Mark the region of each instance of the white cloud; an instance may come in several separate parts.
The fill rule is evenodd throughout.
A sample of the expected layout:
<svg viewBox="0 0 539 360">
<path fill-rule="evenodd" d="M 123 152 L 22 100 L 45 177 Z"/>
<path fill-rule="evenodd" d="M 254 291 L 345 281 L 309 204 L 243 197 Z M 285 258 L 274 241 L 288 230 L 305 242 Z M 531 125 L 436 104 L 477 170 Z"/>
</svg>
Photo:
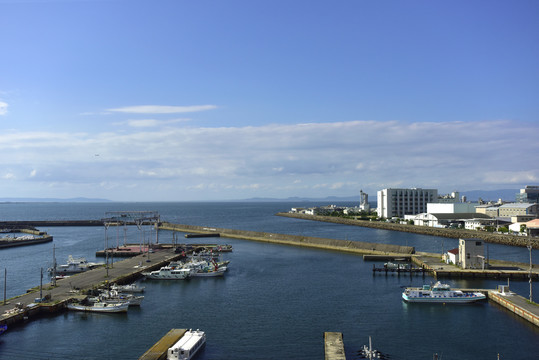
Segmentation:
<svg viewBox="0 0 539 360">
<path fill-rule="evenodd" d="M 539 158 L 539 145 L 534 138 L 539 131 L 539 125 L 512 121 L 424 123 L 353 121 L 353 122 L 209 128 L 168 128 L 164 131 L 140 127 L 133 133 L 67 133 L 9 132 L 0 138 L 0 168 L 11 169 L 2 179 L 19 179 L 21 187 L 50 185 L 59 192 L 64 188 L 72 187 L 74 192 L 102 190 L 103 194 L 91 194 L 87 196 L 133 199 L 133 192 L 128 191 L 130 187 L 136 187 L 136 196 L 146 200 L 198 199 L 202 197 L 218 198 L 244 198 L 254 196 L 318 196 L 355 194 L 361 189 L 370 193 L 385 187 L 436 187 L 443 191 L 515 187 L 539 181 L 539 165 L 528 160 Z M 516 143 L 525 145 L 525 149 L 518 147 Z"/>
<path fill-rule="evenodd" d="M 106 110 L 108 111 L 125 113 L 148 114 L 163 114 L 180 113 L 197 112 L 215 109 L 218 107 L 214 105 L 205 105 L 183 106 L 172 106 L 150 105 L 140 105 L 138 106 L 130 106 L 118 108 L 108 109 Z"/>
<path fill-rule="evenodd" d="M 0 101 L 0 116 L 2 115 L 6 115 L 7 113 L 8 104 L 6 102 Z"/>
<path fill-rule="evenodd" d="M 188 118 L 183 118 L 179 119 L 162 120 L 152 119 L 135 119 L 129 120 L 115 124 L 120 125 L 127 124 L 128 126 L 137 128 L 140 127 L 155 127 L 173 124 L 192 120 Z"/>
</svg>

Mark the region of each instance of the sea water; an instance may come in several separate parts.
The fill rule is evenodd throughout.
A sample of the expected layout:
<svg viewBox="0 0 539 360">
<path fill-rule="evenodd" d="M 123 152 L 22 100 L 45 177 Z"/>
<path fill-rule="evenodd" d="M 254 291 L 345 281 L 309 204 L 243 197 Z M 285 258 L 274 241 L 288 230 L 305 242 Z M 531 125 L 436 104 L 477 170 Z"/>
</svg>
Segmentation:
<svg viewBox="0 0 539 360">
<path fill-rule="evenodd" d="M 234 251 L 223 256 L 231 262 L 224 278 L 201 278 L 175 282 L 145 281 L 145 298 L 140 308 L 131 308 L 127 314 L 90 314 L 69 312 L 43 317 L 9 329 L 0 339 L 0 359 L 136 359 L 172 328 L 202 329 L 207 335 L 207 343 L 196 359 L 322 359 L 324 352 L 323 332 L 343 332 L 347 359 L 358 358 L 357 351 L 372 338 L 374 347 L 395 359 L 432 359 L 434 353 L 443 359 L 496 359 L 499 353 L 501 359 L 537 359 L 539 352 L 539 329 L 490 301 L 469 305 L 407 304 L 401 300 L 402 287 L 434 282 L 430 276 L 372 275 L 372 262 L 364 262 L 360 256 L 334 252 L 224 238 L 186 239 L 179 233 L 182 242 L 232 244 Z M 417 251 L 440 252 L 457 247 L 457 240 L 451 239 L 279 217 L 273 214 L 298 206 L 324 205 L 320 203 L 226 203 L 16 203 L 0 204 L 0 220 L 72 220 L 105 218 L 108 211 L 158 211 L 163 221 L 186 224 L 414 246 Z M 0 250 L 0 286 L 3 290 L 3 271 L 7 272 L 6 291 L 9 298 L 40 284 L 40 271 L 52 265 L 53 245 L 58 263 L 64 263 L 69 255 L 86 257 L 90 261 L 104 261 L 95 257 L 95 251 L 103 249 L 105 243 L 138 242 L 156 237 L 149 228 L 144 235 L 134 226 L 127 230 L 96 227 L 52 227 L 40 229 L 55 237 L 52 243 Z M 529 262 L 528 249 L 488 244 L 490 258 Z M 454 287 L 491 288 L 506 280 L 451 280 L 447 281 Z M 511 280 L 511 289 L 526 297 L 530 294 L 528 281 Z M 159 231 L 159 242 L 172 243 L 172 232 Z M 539 261 L 535 250 L 532 255 L 535 264 Z M 539 299 L 539 291 L 534 290 L 534 299 Z"/>
</svg>

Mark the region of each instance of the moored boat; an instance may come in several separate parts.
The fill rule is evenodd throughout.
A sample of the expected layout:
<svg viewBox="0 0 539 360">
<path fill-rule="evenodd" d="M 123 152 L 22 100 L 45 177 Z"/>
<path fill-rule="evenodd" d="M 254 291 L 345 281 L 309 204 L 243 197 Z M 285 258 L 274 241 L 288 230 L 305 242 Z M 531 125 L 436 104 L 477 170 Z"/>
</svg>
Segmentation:
<svg viewBox="0 0 539 360">
<path fill-rule="evenodd" d="M 425 285 L 421 288 L 406 288 L 402 294 L 402 299 L 408 302 L 429 303 L 470 303 L 486 299 L 486 295 L 480 292 L 456 290 L 452 290 L 448 284 L 444 284 L 438 281 L 435 285 L 431 286 L 429 285 Z"/>
<path fill-rule="evenodd" d="M 97 263 L 89 262 L 83 257 L 75 258 L 71 255 L 69 255 L 67 263 L 57 266 L 55 270 L 53 266 L 47 270 L 51 273 L 55 272 L 57 276 L 58 275 L 74 274 L 84 272 L 105 264 L 101 263 Z"/>
<path fill-rule="evenodd" d="M 0 326 L 0 335 L 2 335 L 6 330 L 7 332 L 7 325 L 5 324 L 1 325 Z"/>
<path fill-rule="evenodd" d="M 197 329 L 196 331 L 189 330 L 171 347 L 167 350 L 167 360 L 187 360 L 192 359 L 195 354 L 202 348 L 206 341 L 206 336 L 204 332 Z"/>
<path fill-rule="evenodd" d="M 188 269 L 179 268 L 175 268 L 168 266 L 164 266 L 166 267 L 162 267 L 158 270 L 153 271 L 149 272 L 144 272 L 141 274 L 148 279 L 163 280 L 182 280 L 190 278 L 192 272 Z"/>
<path fill-rule="evenodd" d="M 140 306 L 145 296 L 139 295 L 135 295 L 131 293 L 120 293 L 115 290 L 103 290 L 96 299 L 101 302 L 114 303 L 125 303 L 127 302 L 129 306 Z"/>
<path fill-rule="evenodd" d="M 140 286 L 138 284 L 132 283 L 134 284 L 121 285 L 113 284 L 110 289 L 117 291 L 121 293 L 139 293 L 144 292 L 145 288 L 146 287 Z"/>
<path fill-rule="evenodd" d="M 66 306 L 70 310 L 89 312 L 110 313 L 120 313 L 127 312 L 129 306 L 129 302 L 116 303 L 102 302 L 96 302 L 86 305 L 79 303 L 71 303 Z"/>
</svg>

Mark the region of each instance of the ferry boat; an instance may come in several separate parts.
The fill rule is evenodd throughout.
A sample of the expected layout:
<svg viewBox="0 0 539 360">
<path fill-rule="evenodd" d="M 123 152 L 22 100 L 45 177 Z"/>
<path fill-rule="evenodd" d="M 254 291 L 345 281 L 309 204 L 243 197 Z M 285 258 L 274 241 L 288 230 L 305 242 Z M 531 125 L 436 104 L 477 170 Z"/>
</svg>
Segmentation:
<svg viewBox="0 0 539 360">
<path fill-rule="evenodd" d="M 148 279 L 163 280 L 182 280 L 190 278 L 191 272 L 189 269 L 175 268 L 168 266 L 164 266 L 166 267 L 162 267 L 158 270 L 153 271 L 149 272 L 144 272 L 141 274 Z"/>
<path fill-rule="evenodd" d="M 197 329 L 196 331 L 189 330 L 174 345 L 168 349 L 167 354 L 167 360 L 187 360 L 192 359 L 195 354 L 202 348 L 206 341 L 206 336 L 204 332 Z"/>
<path fill-rule="evenodd" d="M 480 292 L 466 292 L 459 290 L 451 290 L 450 285 L 442 283 L 438 281 L 435 285 L 425 285 L 421 288 L 406 288 L 401 297 L 407 302 L 430 303 L 470 303 L 486 299 L 486 295 Z"/>
</svg>

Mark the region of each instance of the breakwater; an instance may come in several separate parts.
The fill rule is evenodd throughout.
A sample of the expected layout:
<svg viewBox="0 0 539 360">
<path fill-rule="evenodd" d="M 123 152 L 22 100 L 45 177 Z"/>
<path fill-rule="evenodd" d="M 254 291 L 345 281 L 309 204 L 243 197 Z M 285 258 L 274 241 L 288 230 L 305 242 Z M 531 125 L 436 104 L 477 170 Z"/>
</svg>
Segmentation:
<svg viewBox="0 0 539 360">
<path fill-rule="evenodd" d="M 191 233 L 202 233 L 206 234 L 210 232 L 219 233 L 221 237 L 225 237 L 288 245 L 306 247 L 362 254 L 413 254 L 415 251 L 414 247 L 375 243 L 332 239 L 272 233 L 250 231 L 231 229 L 213 228 L 191 225 L 174 224 L 166 222 L 161 222 L 158 229 Z"/>
<path fill-rule="evenodd" d="M 497 234 L 481 231 L 461 229 L 437 228 L 404 224 L 400 224 L 376 221 L 360 220 L 337 217 L 328 216 L 310 215 L 294 213 L 284 213 L 280 212 L 275 215 L 279 216 L 288 217 L 314 221 L 318 221 L 335 223 L 349 225 L 404 232 L 457 239 L 462 238 L 478 238 L 490 243 L 514 246 L 526 247 L 531 242 L 533 249 L 539 249 L 539 239 L 522 236 L 518 236 L 505 234 Z"/>
</svg>

